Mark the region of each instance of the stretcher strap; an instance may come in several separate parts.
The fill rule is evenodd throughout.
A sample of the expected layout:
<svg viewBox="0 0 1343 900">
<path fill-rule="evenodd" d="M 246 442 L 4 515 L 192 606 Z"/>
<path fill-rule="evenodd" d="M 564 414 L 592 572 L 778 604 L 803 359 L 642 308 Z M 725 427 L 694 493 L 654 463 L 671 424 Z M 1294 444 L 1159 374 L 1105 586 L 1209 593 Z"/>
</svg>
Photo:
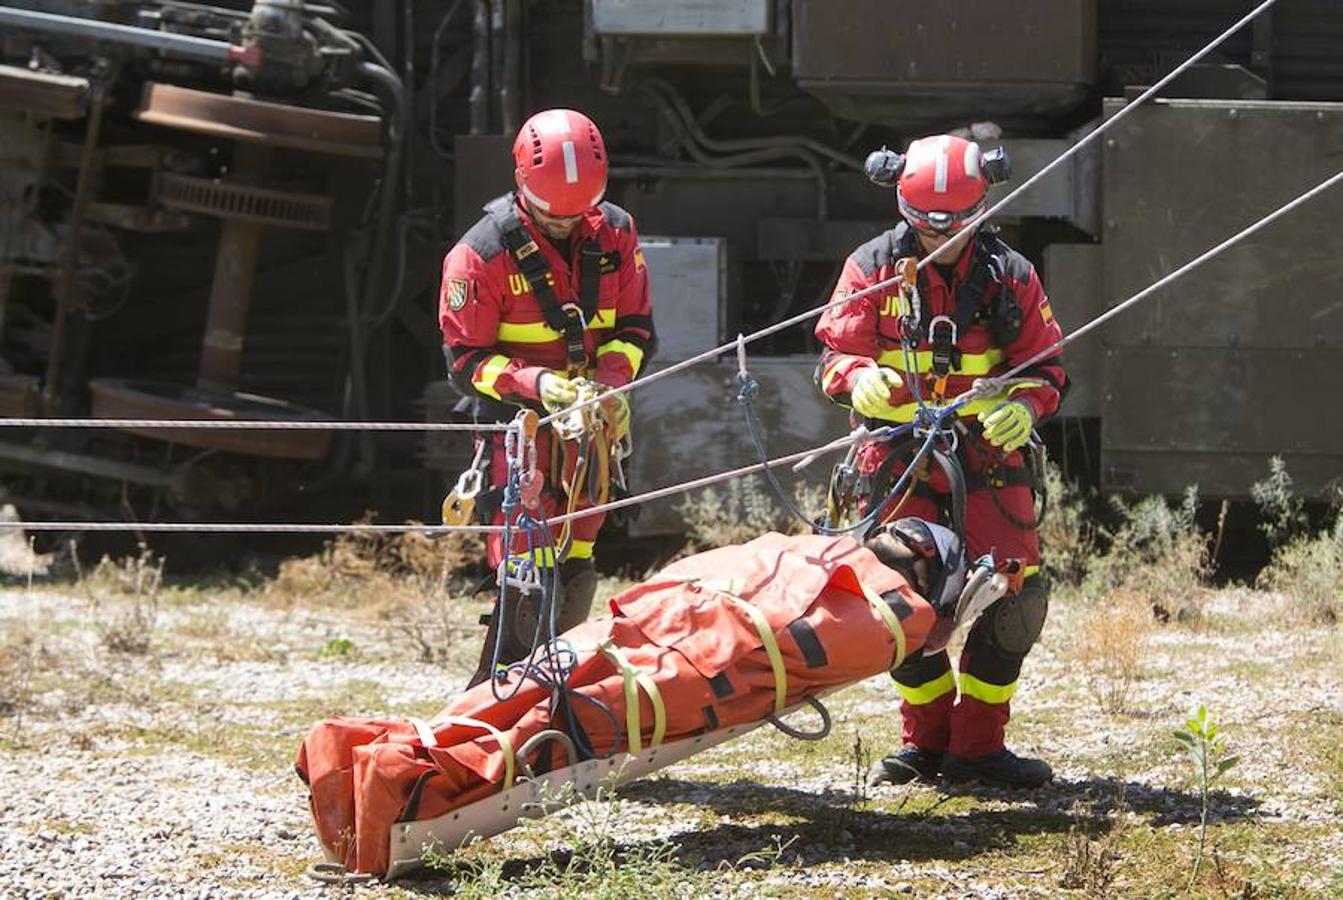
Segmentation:
<svg viewBox="0 0 1343 900">
<path fill-rule="evenodd" d="M 650 748 L 658 748 L 662 743 L 666 728 L 666 711 L 660 692 L 652 678 L 636 669 L 612 642 L 607 639 L 598 649 L 621 670 L 624 686 L 629 752 L 636 753 L 642 751 L 641 726 L 637 688 L 641 687 L 650 700 L 654 714 L 654 727 L 650 742 Z"/>
<path fill-rule="evenodd" d="M 775 682 L 775 695 L 774 714 L 779 716 L 785 708 L 787 689 L 786 671 L 777 640 L 772 628 L 761 611 L 748 602 L 739 598 L 733 598 L 738 600 L 742 608 L 748 613 L 759 633 L 772 668 Z"/>
<path fill-rule="evenodd" d="M 893 635 L 896 645 L 896 655 L 891 667 L 894 668 L 900 665 L 905 659 L 907 651 L 907 640 L 899 619 L 889 605 L 878 595 L 873 593 L 866 585 L 862 585 L 863 595 L 885 623 Z"/>
<path fill-rule="evenodd" d="M 504 755 L 505 775 L 502 788 L 505 792 L 513 787 L 515 779 L 515 755 L 511 742 L 504 733 L 488 722 L 465 716 L 447 716 L 437 721 L 443 724 L 470 727 L 488 731 L 495 739 Z M 409 721 L 413 724 L 423 745 L 428 748 L 438 747 L 437 740 L 431 724 L 412 717 Z"/>
</svg>

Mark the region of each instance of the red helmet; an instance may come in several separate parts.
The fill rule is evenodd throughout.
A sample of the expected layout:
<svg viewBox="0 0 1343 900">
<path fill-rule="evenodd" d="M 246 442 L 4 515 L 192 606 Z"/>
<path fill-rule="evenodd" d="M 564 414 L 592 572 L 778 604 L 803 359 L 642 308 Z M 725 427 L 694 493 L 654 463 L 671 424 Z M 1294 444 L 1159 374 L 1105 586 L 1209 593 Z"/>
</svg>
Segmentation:
<svg viewBox="0 0 1343 900">
<path fill-rule="evenodd" d="M 974 142 L 948 135 L 938 135 L 918 139 L 912 142 L 905 156 L 898 183 L 898 201 L 900 212 L 916 228 L 941 232 L 954 232 L 983 210 L 989 182 L 983 170 L 980 148 Z"/>
<path fill-rule="evenodd" d="M 606 187 L 608 164 L 602 136 L 594 123 L 582 113 L 566 109 L 550 109 L 535 114 L 522 125 L 514 142 L 515 178 L 519 190 L 532 206 L 552 216 L 575 216 L 586 212 L 601 202 Z"/>
</svg>

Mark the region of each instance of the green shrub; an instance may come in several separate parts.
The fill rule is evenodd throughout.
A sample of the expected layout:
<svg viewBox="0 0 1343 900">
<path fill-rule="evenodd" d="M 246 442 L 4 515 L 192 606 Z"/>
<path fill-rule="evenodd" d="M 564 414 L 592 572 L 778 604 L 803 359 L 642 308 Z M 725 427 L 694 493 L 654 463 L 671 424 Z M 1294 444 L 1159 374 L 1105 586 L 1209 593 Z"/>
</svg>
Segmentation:
<svg viewBox="0 0 1343 900">
<path fill-rule="evenodd" d="M 1337 515 L 1331 528 L 1312 536 L 1299 537 L 1276 550 L 1270 563 L 1260 574 L 1258 582 L 1261 587 L 1282 593 L 1292 601 L 1291 608 L 1299 620 L 1309 623 L 1337 623 L 1343 610 L 1343 592 L 1340 588 L 1340 581 L 1343 577 L 1343 515 Z"/>
<path fill-rule="evenodd" d="M 1259 510 L 1261 518 L 1258 526 L 1272 547 L 1283 546 L 1304 533 L 1308 526 L 1304 500 L 1293 492 L 1293 481 L 1282 458 L 1274 455 L 1269 461 L 1269 475 L 1251 486 L 1251 496 Z"/>
<path fill-rule="evenodd" d="M 1093 560 L 1084 583 L 1084 593 L 1094 599 L 1105 598 L 1117 591 L 1134 593 L 1145 598 L 1160 619 L 1194 623 L 1201 621 L 1206 581 L 1211 569 L 1210 536 L 1200 530 L 1196 522 L 1198 503 L 1197 486 L 1190 486 L 1179 505 L 1173 506 L 1161 497 L 1148 497 L 1130 505 L 1116 496 L 1109 501 L 1118 525 L 1101 530 L 1107 552 Z"/>
</svg>

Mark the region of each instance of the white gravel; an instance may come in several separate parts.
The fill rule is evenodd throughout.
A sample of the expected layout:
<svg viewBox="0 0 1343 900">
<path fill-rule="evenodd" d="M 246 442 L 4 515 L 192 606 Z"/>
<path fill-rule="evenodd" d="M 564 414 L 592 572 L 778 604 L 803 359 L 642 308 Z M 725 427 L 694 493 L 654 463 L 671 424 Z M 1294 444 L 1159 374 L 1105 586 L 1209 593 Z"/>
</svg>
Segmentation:
<svg viewBox="0 0 1343 900">
<path fill-rule="evenodd" d="M 350 611 L 277 608 L 234 600 L 166 606 L 159 611 L 153 649 L 144 657 L 110 653 L 100 642 L 97 624 L 117 611 L 79 596 L 19 588 L 0 590 L 0 645 L 25 631 L 36 638 L 40 660 L 21 708 L 0 711 L 0 897 L 332 897 L 301 873 L 319 858 L 306 811 L 306 794 L 289 766 L 310 719 L 337 713 L 381 715 L 443 703 L 462 687 L 466 672 L 420 663 L 386 623 Z M 1284 632 L 1158 630 L 1133 698 L 1138 715 L 1111 717 L 1099 713 L 1066 654 L 1067 636 L 1055 620 L 1026 666 L 1014 709 L 1028 724 L 1015 733 L 1017 749 L 1042 753 L 1055 762 L 1059 784 L 1031 798 L 982 798 L 979 813 L 1035 809 L 1067 816 L 1076 812 L 1080 786 L 1097 785 L 1101 807 L 1106 784 L 1123 785 L 1129 810 L 1174 831 L 1189 827 L 1189 764 L 1167 745 L 1169 731 L 1193 702 L 1208 702 L 1223 723 L 1228 742 L 1242 757 L 1212 809 L 1214 821 L 1251 813 L 1264 822 L 1311 826 L 1326 835 L 1283 850 L 1284 859 L 1321 874 L 1319 884 L 1343 863 L 1343 806 L 1327 774 L 1298 765 L 1291 741 L 1312 715 L 1343 718 L 1339 629 Z M 799 796 L 838 796 L 851 789 L 850 767 L 833 763 L 850 744 L 849 723 L 889 719 L 882 741 L 899 734 L 894 695 L 885 677 L 870 680 L 830 703 L 838 724 L 824 754 L 773 759 L 769 750 L 784 739 L 767 729 L 667 771 L 679 784 L 671 798 L 623 801 L 622 820 L 632 838 L 648 840 L 734 827 L 733 817 L 709 805 L 711 782 L 744 780 Z M 1001 898 L 1021 896 L 1029 872 L 1014 880 L 993 875 L 1004 857 L 991 853 L 977 871 L 933 859 L 892 861 L 878 870 L 845 864 L 855 836 L 839 829 L 825 864 L 783 864 L 752 882 L 772 892 Z M 957 858 L 973 859 L 979 836 L 970 821 L 955 814 L 899 826 L 938 836 Z M 1211 607 L 1221 616 L 1241 615 L 1264 595 L 1232 595 Z M 355 644 L 347 655 L 321 655 L 334 637 Z M 327 707 L 331 697 L 352 697 L 375 708 Z M 389 887 L 360 886 L 358 896 L 389 896 Z M 1122 761 L 1124 774 L 1111 778 L 1105 769 Z M 232 746 L 235 734 L 257 743 Z"/>
</svg>

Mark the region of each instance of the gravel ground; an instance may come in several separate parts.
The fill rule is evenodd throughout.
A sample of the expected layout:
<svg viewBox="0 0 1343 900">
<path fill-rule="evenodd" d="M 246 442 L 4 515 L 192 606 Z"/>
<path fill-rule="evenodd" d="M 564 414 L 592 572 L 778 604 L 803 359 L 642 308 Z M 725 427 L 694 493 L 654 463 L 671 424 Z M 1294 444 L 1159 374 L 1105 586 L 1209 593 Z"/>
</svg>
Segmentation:
<svg viewBox="0 0 1343 900">
<path fill-rule="evenodd" d="M 821 744 L 801 745 L 763 730 L 624 790 L 618 811 L 622 841 L 674 840 L 708 867 L 792 838 L 771 869 L 741 869 L 722 879 L 721 895 L 903 895 L 996 898 L 1057 895 L 1071 828 L 1080 822 L 1125 831 L 1115 884 L 1142 885 L 1145 852 L 1178 859 L 1191 851 L 1198 813 L 1187 764 L 1167 737 L 1193 702 L 1208 703 L 1242 762 L 1230 772 L 1211 809 L 1212 836 L 1248 877 L 1271 880 L 1269 895 L 1304 896 L 1343 891 L 1343 639 L 1338 628 L 1272 629 L 1274 597 L 1233 589 L 1212 599 L 1207 630 L 1162 628 L 1151 636 L 1129 715 L 1100 713 L 1067 649 L 1076 611 L 1060 605 L 1024 673 L 1010 736 L 1019 751 L 1044 755 L 1056 765 L 1057 782 L 1029 798 L 993 792 L 947 794 L 934 787 L 880 788 L 863 804 L 855 797 L 853 737 L 880 756 L 899 731 L 889 683 L 875 678 L 834 698 L 835 735 Z M 420 662 L 403 629 L 383 614 L 332 607 L 279 606 L 237 594 L 185 593 L 160 601 L 146 652 L 115 652 L 106 635 L 135 611 L 134 603 L 20 586 L 0 594 L 0 897 L 320 897 L 332 892 L 302 874 L 318 858 L 292 757 L 309 725 L 330 714 L 422 713 L 436 708 L 463 685 L 474 647 L 464 646 L 445 663 Z M 357 889 L 367 897 L 443 892 L 446 882 L 422 881 Z M 491 852 L 520 866 L 536 848 L 515 835 L 492 841 Z M 458 604 L 447 616 L 466 628 L 480 605 Z"/>
</svg>

